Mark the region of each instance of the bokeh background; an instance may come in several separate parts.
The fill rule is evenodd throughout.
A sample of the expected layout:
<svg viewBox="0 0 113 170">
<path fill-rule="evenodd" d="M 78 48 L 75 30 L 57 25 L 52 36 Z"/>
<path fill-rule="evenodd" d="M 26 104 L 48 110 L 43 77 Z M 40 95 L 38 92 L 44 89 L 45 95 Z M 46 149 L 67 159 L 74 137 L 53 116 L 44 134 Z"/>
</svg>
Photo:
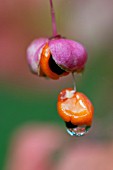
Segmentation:
<svg viewBox="0 0 113 170">
<path fill-rule="evenodd" d="M 50 13 L 49 0 L 1 0 L 0 7 L 0 169 L 2 170 L 6 161 L 7 152 L 12 135 L 16 129 L 27 123 L 46 124 L 54 124 L 59 126 L 65 133 L 64 124 L 57 113 L 56 107 L 57 97 L 60 91 L 64 88 L 73 86 L 71 75 L 56 81 L 40 78 L 30 73 L 27 63 L 26 56 L 26 51 L 27 47 L 33 39 L 41 37 L 50 37 L 52 32 L 51 25 L 51 18 Z M 113 60 L 113 0 L 97 0 L 93 1 L 85 0 L 54 0 L 58 32 L 65 37 L 78 41 L 84 44 L 88 52 L 88 62 L 85 70 L 82 76 L 77 79 L 77 89 L 87 95 L 94 105 L 95 109 L 94 121 L 92 129 L 88 136 L 71 140 L 78 142 L 87 140 L 92 142 L 103 143 L 107 143 L 112 142 L 113 138 Z"/>
</svg>

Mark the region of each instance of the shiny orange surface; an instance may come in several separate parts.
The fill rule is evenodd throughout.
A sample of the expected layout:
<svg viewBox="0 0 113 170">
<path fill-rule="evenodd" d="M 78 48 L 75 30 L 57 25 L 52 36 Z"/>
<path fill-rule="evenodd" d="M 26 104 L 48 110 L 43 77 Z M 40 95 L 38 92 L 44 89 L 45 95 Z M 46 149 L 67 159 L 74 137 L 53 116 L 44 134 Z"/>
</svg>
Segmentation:
<svg viewBox="0 0 113 170">
<path fill-rule="evenodd" d="M 48 77 L 52 79 L 59 79 L 59 77 L 68 75 L 70 73 L 66 72 L 62 73 L 64 74 L 59 75 L 55 73 L 50 69 L 49 64 L 49 60 L 51 56 L 50 50 L 48 44 L 46 44 L 43 49 L 42 52 L 40 62 L 40 68 L 43 73 Z"/>
<path fill-rule="evenodd" d="M 58 100 L 57 107 L 59 115 L 60 115 L 65 122 L 70 122 L 75 125 L 91 125 L 93 116 L 94 109 L 92 104 L 88 98 L 82 93 L 78 92 L 76 92 L 72 89 L 71 88 L 67 88 L 60 92 L 59 97 L 58 95 Z"/>
</svg>

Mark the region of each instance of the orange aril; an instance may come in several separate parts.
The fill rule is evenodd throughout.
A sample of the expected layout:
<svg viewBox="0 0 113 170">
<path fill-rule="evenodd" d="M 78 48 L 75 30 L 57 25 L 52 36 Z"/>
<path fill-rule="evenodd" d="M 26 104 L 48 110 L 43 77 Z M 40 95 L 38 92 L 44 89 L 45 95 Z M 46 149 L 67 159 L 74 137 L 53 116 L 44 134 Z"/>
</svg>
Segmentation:
<svg viewBox="0 0 113 170">
<path fill-rule="evenodd" d="M 59 115 L 60 115 L 65 122 L 70 122 L 74 125 L 85 125 L 90 126 L 92 122 L 93 115 L 94 109 L 92 104 L 88 98 L 82 93 L 78 92 L 76 92 L 71 88 L 67 88 L 60 92 L 59 97 L 58 95 L 58 100 L 57 107 Z"/>
</svg>

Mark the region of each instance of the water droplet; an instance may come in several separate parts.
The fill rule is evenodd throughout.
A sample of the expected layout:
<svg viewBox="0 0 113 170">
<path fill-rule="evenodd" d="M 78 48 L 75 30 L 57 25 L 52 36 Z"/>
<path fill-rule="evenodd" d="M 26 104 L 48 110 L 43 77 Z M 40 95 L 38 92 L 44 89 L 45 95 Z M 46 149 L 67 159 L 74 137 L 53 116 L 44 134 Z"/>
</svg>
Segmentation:
<svg viewBox="0 0 113 170">
<path fill-rule="evenodd" d="M 91 126 L 81 125 L 83 126 L 76 126 L 72 128 L 67 128 L 68 135 L 69 134 L 72 136 L 79 136 L 77 137 L 82 136 L 86 134 L 87 134 Z"/>
<path fill-rule="evenodd" d="M 70 134 L 72 136 L 79 136 L 77 137 L 82 136 L 86 134 L 87 134 L 91 126 L 83 125 L 79 125 L 81 126 L 74 125 L 70 122 L 65 122 L 66 124 L 68 134 Z"/>
</svg>

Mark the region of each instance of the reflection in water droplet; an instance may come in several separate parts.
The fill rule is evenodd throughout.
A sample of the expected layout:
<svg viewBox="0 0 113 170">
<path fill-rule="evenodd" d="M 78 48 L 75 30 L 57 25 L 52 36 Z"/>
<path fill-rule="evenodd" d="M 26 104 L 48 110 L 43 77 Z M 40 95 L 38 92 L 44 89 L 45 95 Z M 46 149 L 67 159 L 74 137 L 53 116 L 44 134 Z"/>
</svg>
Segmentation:
<svg viewBox="0 0 113 170">
<path fill-rule="evenodd" d="M 82 126 L 78 126 L 74 128 L 67 128 L 68 135 L 69 134 L 72 136 L 79 136 L 77 137 L 82 136 L 86 134 L 87 134 L 90 128 L 90 126 L 84 126 L 86 125 Z"/>
<path fill-rule="evenodd" d="M 71 124 L 70 122 L 66 122 L 66 125 L 68 134 L 70 134 L 72 136 L 79 136 L 77 137 L 82 136 L 86 134 L 87 134 L 91 126 L 83 125 L 79 126 Z"/>
</svg>

